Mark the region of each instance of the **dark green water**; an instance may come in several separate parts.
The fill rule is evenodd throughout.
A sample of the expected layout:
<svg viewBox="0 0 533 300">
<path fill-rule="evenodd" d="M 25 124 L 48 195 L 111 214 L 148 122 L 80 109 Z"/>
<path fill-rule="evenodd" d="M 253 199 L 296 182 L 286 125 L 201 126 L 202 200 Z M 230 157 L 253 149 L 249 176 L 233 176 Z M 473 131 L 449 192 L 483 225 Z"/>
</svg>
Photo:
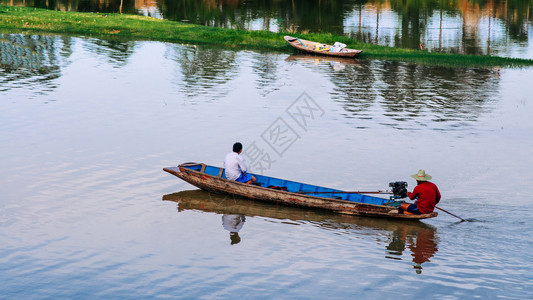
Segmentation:
<svg viewBox="0 0 533 300">
<path fill-rule="evenodd" d="M 2 299 L 37 298 L 208 298 L 329 299 L 498 298 L 531 299 L 533 295 L 532 241 L 533 211 L 530 194 L 533 143 L 530 136 L 533 131 L 532 69 L 447 69 L 384 61 L 339 61 L 305 56 L 228 50 L 152 42 L 118 42 L 55 36 L 1 35 L 0 40 L 0 278 Z M 446 214 L 421 222 L 402 222 L 344 216 L 242 200 L 195 191 L 193 187 L 162 171 L 163 167 L 194 160 L 220 166 L 234 141 L 242 141 L 246 150 L 255 145 L 275 160 L 261 170 L 268 175 L 348 190 L 386 190 L 389 181 L 404 180 L 414 185 L 409 176 L 424 167 L 443 193 L 441 207 L 473 222 L 457 223 L 457 219 Z M 304 126 L 290 117 L 289 108 L 304 92 L 324 113 L 306 117 Z M 289 148 L 265 138 L 265 132 L 281 119 L 297 136 Z M 248 164 L 258 172 L 260 166 L 247 157 Z M 230 221 L 240 220 L 235 230 L 228 227 Z"/>
<path fill-rule="evenodd" d="M 299 0 L 253 1 L 235 0 L 147 0 L 143 1 L 119 0 L 94 1 L 86 0 L 45 1 L 31 0 L 0 0 L 1 4 L 23 5 L 60 10 L 91 12 L 117 12 L 149 15 L 154 17 L 219 27 L 261 30 L 303 32 L 326 32 L 338 35 L 347 35 L 357 40 L 376 44 L 441 52 L 445 52 L 533 58 L 533 47 L 530 41 L 533 36 L 532 16 L 533 0 L 463 0 L 443 1 L 433 0 L 403 1 L 327 0 L 317 1 Z"/>
</svg>

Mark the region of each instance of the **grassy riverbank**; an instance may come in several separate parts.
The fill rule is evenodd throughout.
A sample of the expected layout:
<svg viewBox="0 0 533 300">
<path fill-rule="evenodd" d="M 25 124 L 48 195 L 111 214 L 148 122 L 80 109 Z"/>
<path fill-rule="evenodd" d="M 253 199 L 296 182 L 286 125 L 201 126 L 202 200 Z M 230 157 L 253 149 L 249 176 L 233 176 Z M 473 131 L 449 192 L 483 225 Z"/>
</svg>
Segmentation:
<svg viewBox="0 0 533 300">
<path fill-rule="evenodd" d="M 350 48 L 360 49 L 364 51 L 360 58 L 373 58 L 397 60 L 453 67 L 514 67 L 533 66 L 533 60 L 496 57 L 492 56 L 480 56 L 434 53 L 424 51 L 378 46 L 370 44 L 361 43 L 349 38 L 327 34 L 321 34 L 275 33 L 267 31 L 259 31 L 237 30 L 217 28 L 132 15 L 116 14 L 62 12 L 31 8 L 4 6 L 0 5 L 0 32 L 5 33 L 15 32 L 29 34 L 41 34 L 46 33 L 96 37 L 106 39 L 152 40 L 198 44 L 205 44 L 258 49 L 272 49 L 291 53 L 295 51 L 283 39 L 283 35 L 296 35 L 302 38 L 326 43 L 343 42 Z"/>
</svg>

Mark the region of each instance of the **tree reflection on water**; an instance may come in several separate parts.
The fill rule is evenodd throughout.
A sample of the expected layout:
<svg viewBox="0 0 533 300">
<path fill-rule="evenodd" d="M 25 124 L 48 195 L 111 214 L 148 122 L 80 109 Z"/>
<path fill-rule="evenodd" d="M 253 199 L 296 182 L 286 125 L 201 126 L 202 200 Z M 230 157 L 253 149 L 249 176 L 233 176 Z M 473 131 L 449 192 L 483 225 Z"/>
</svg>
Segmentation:
<svg viewBox="0 0 533 300">
<path fill-rule="evenodd" d="M 282 88 L 295 76 L 284 64 L 298 64 L 314 72 L 323 74 L 333 85 L 330 98 L 342 106 L 344 117 L 362 120 L 356 126 L 363 128 L 369 125 L 365 121 L 400 129 L 411 129 L 423 127 L 440 130 L 452 130 L 472 124 L 481 116 L 492 110 L 497 101 L 500 78 L 499 69 L 470 69 L 446 68 L 397 62 L 368 60 L 360 61 L 302 55 L 289 56 L 283 61 L 284 55 L 233 51 L 209 47 L 166 44 L 166 58 L 177 68 L 174 77 L 170 79 L 186 99 L 208 98 L 212 100 L 222 98 L 236 88 L 234 80 L 243 76 L 250 82 L 249 73 L 253 82 L 245 87 L 255 89 L 260 95 L 265 96 Z M 40 86 L 49 91 L 55 89 L 54 81 L 61 76 L 62 69 L 69 64 L 69 58 L 72 54 L 73 38 L 48 36 L 28 36 L 15 34 L 1 36 L 0 45 L 1 50 L 0 61 L 3 76 L 0 83 L 3 89 Z M 125 67 L 136 49 L 136 42 L 107 41 L 98 39 L 88 39 L 80 43 L 81 47 L 88 52 L 106 60 L 107 64 L 117 68 Z"/>
<path fill-rule="evenodd" d="M 331 98 L 342 104 L 346 117 L 367 120 L 373 119 L 384 125 L 400 129 L 405 129 L 415 126 L 431 126 L 435 129 L 441 129 L 444 125 L 448 130 L 474 122 L 482 115 L 491 111 L 498 93 L 500 76 L 498 69 L 471 69 L 447 68 L 386 61 L 363 61 L 356 65 L 347 65 L 339 70 L 333 70 L 329 67 L 327 58 L 321 58 L 323 71 L 328 74 L 331 81 L 335 86 Z M 317 66 L 308 65 L 309 68 Z M 363 122 L 359 126 L 364 127 Z"/>
<path fill-rule="evenodd" d="M 179 72 L 182 76 L 176 80 L 182 81 L 185 84 L 179 84 L 181 92 L 190 97 L 194 97 L 200 95 L 205 95 L 206 93 L 215 94 L 215 98 L 224 96 L 229 91 L 226 89 L 216 89 L 230 81 L 237 76 L 238 63 L 236 60 L 237 54 L 233 51 L 221 51 L 215 48 L 184 47 L 177 45 L 169 45 L 167 57 L 171 60 L 176 61 L 179 66 Z"/>
<path fill-rule="evenodd" d="M 265 96 L 280 89 L 284 85 L 284 81 L 289 77 L 283 68 L 279 68 L 279 60 L 280 56 L 275 54 L 268 55 L 264 55 L 264 53 L 258 53 L 253 55 L 253 71 L 257 76 L 256 84 L 256 88 L 262 96 Z"/>
<path fill-rule="evenodd" d="M 108 64 L 112 65 L 114 67 L 122 67 L 126 65 L 129 59 L 134 52 L 135 42 L 131 41 L 119 41 L 109 40 L 95 39 L 91 39 L 89 43 L 84 43 L 84 47 L 91 53 L 95 54 L 106 59 Z"/>
<path fill-rule="evenodd" d="M 62 76 L 61 70 L 69 65 L 69 59 L 73 53 L 74 42 L 73 38 L 62 36 L 7 34 L 0 34 L 0 72 L 1 76 L 0 85 L 4 90 L 20 88 L 34 89 L 38 87 L 42 88 L 42 92 L 48 92 L 54 90 L 57 86 L 55 81 Z M 107 63 L 118 68 L 126 65 L 129 57 L 133 54 L 134 42 L 109 41 L 97 39 L 92 39 L 82 45 L 86 50 L 100 57 L 107 58 Z"/>
<path fill-rule="evenodd" d="M 60 72 L 64 57 L 68 56 L 72 53 L 70 39 L 65 37 L 33 35 L 31 36 L 19 34 L 0 34 L 0 89 L 5 90 L 19 88 L 33 88 L 37 85 L 49 90 L 55 87 L 55 80 L 61 76 Z"/>
</svg>

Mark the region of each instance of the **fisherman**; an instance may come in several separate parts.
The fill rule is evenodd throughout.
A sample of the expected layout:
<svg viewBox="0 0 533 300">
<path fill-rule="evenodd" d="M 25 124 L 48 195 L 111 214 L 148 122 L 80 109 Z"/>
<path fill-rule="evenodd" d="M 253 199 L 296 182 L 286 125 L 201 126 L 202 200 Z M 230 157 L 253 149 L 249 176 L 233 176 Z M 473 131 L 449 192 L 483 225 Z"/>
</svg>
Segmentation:
<svg viewBox="0 0 533 300">
<path fill-rule="evenodd" d="M 247 169 L 246 165 L 244 164 L 244 160 L 241 155 L 243 146 L 238 142 L 233 145 L 233 151 L 226 155 L 223 166 L 225 169 L 225 174 L 227 179 L 248 184 L 252 184 L 256 182 L 256 178 L 253 176 L 246 173 Z"/>
<path fill-rule="evenodd" d="M 433 183 L 428 181 L 433 178 L 422 169 L 420 169 L 417 174 L 411 175 L 417 182 L 417 186 L 409 193 L 406 195 L 412 200 L 416 200 L 414 204 L 404 203 L 401 205 L 401 209 L 405 212 L 413 214 L 426 214 L 431 213 L 434 211 L 436 204 L 441 200 L 441 195 L 437 186 Z"/>
</svg>

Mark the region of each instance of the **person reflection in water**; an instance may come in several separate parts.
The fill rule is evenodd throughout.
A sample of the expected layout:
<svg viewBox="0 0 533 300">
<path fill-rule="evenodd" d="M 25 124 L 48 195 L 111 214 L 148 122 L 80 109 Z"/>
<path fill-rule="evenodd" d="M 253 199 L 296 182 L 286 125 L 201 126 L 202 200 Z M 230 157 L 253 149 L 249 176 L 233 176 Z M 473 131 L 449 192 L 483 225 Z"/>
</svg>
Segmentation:
<svg viewBox="0 0 533 300">
<path fill-rule="evenodd" d="M 222 218 L 222 222 L 224 229 L 229 230 L 230 234 L 231 245 L 237 244 L 241 241 L 240 237 L 238 233 L 241 229 L 243 226 L 245 222 L 245 216 L 241 215 L 223 215 Z"/>
<path fill-rule="evenodd" d="M 412 252 L 413 261 L 415 264 L 414 268 L 415 268 L 417 273 L 421 275 L 422 269 L 422 263 L 429 262 L 431 257 L 433 257 L 438 250 L 436 241 L 435 230 L 428 228 L 424 228 L 417 231 L 416 240 L 417 241 L 413 241 L 413 237 L 410 238 L 409 243 L 409 248 Z"/>
<path fill-rule="evenodd" d="M 399 259 L 405 249 L 407 244 L 412 253 L 412 260 L 417 274 L 421 274 L 422 270 L 422 263 L 429 262 L 438 250 L 436 232 L 433 227 L 422 227 L 405 225 L 394 231 L 393 234 L 392 240 L 387 247 L 388 252 L 395 256 L 388 256 L 386 258 Z"/>
</svg>

